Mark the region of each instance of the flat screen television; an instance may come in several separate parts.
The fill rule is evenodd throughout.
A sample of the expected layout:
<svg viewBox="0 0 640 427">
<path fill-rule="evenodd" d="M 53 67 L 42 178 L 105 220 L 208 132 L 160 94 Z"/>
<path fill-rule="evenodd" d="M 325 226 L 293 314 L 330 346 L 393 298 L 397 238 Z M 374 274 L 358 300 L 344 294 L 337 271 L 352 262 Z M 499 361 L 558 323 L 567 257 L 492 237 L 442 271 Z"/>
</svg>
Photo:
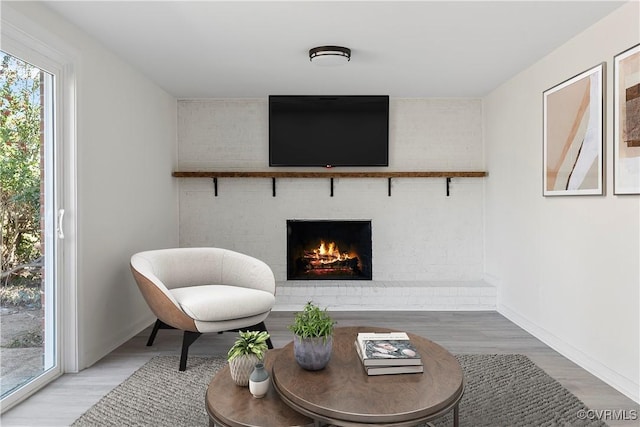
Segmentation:
<svg viewBox="0 0 640 427">
<path fill-rule="evenodd" d="M 350 166 L 388 166 L 389 116 L 389 96 L 294 96 L 272 95 L 269 99 L 269 166 L 319 166 L 323 167 Z"/>
</svg>

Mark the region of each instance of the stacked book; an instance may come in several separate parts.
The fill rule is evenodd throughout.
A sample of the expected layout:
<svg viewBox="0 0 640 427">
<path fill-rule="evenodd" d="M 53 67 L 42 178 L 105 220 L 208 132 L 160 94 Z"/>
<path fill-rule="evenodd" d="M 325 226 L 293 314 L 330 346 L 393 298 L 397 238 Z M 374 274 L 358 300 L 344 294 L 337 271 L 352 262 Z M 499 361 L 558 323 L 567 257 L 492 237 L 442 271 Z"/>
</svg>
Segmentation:
<svg viewBox="0 0 640 427">
<path fill-rule="evenodd" d="M 369 333 L 359 333 L 354 343 L 358 354 L 365 370 L 368 375 L 376 375 L 410 373 L 421 373 L 424 371 L 422 361 L 420 356 L 407 334 L 402 332 L 379 333 L 371 332 Z"/>
</svg>

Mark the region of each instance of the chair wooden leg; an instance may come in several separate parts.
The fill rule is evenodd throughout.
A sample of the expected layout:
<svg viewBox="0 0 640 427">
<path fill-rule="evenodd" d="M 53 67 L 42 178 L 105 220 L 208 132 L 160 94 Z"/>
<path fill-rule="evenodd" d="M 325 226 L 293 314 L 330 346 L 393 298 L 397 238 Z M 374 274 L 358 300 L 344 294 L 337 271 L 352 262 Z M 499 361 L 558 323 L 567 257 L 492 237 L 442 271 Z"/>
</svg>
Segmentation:
<svg viewBox="0 0 640 427">
<path fill-rule="evenodd" d="M 199 338 L 202 334 L 199 332 L 184 331 L 182 349 L 180 362 L 179 371 L 185 371 L 186 369 L 187 359 L 189 346 Z"/>
<path fill-rule="evenodd" d="M 184 331 L 181 355 L 179 369 L 181 371 L 185 371 L 188 357 L 188 350 L 191 344 L 192 344 L 203 334 L 199 332 Z M 147 343 L 147 346 L 151 346 L 153 343 L 159 329 L 176 329 L 157 319 Z M 268 332 L 265 323 L 261 322 L 248 329 Z M 267 345 L 270 350 L 274 348 L 270 337 L 267 341 Z"/>
<path fill-rule="evenodd" d="M 151 346 L 153 343 L 157 334 L 159 329 L 174 329 L 174 328 L 166 324 L 159 319 L 157 319 L 155 323 L 150 336 L 146 345 L 147 346 Z"/>
</svg>

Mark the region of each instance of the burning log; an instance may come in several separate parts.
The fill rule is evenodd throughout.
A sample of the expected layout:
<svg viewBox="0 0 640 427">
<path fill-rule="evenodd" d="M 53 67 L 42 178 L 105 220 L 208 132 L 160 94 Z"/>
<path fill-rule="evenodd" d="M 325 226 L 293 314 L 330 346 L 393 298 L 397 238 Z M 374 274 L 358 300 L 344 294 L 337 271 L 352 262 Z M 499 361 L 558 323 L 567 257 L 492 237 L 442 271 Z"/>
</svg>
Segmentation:
<svg viewBox="0 0 640 427">
<path fill-rule="evenodd" d="M 314 274 L 345 274 L 350 275 L 355 274 L 359 274 L 360 270 L 359 264 L 360 262 L 357 254 L 350 254 L 346 252 L 341 252 L 335 243 L 331 242 L 327 245 L 323 240 L 317 249 L 309 250 L 305 250 L 302 257 L 298 258 L 297 263 L 298 270 Z"/>
</svg>

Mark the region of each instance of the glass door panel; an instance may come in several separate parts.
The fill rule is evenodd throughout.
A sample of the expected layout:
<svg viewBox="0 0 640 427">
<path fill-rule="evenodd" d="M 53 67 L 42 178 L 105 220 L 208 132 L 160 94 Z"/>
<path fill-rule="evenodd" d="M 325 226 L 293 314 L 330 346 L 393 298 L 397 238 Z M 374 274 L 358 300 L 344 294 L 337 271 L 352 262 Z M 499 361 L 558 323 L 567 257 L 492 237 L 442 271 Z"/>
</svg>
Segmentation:
<svg viewBox="0 0 640 427">
<path fill-rule="evenodd" d="M 0 84 L 0 143 L 0 169 L 2 236 L 2 269 L 0 287 L 0 389 L 3 405 L 12 395 L 33 387 L 48 373 L 59 369 L 57 322 L 57 293 L 59 256 L 57 220 L 62 212 L 57 202 L 56 139 L 54 135 L 54 76 L 49 73 L 0 50 L 1 65 Z"/>
</svg>

